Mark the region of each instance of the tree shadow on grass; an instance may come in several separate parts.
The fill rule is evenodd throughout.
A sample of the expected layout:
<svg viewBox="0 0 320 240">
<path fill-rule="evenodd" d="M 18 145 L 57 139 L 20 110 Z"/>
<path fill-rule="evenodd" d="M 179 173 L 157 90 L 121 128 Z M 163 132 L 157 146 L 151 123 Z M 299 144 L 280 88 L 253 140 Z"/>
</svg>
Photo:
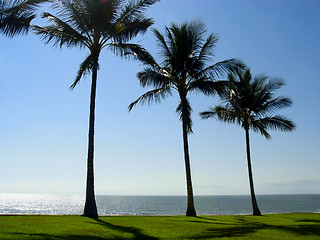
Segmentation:
<svg viewBox="0 0 320 240">
<path fill-rule="evenodd" d="M 125 233 L 129 233 L 133 235 L 133 238 L 129 238 L 132 239 L 142 240 L 145 239 L 155 240 L 159 239 L 157 238 L 143 234 L 141 229 L 133 227 L 126 227 L 112 224 L 107 222 L 100 219 L 92 219 L 94 220 L 99 224 L 108 229 L 119 231 Z M 115 238 L 118 239 L 120 238 Z"/>
<path fill-rule="evenodd" d="M 115 239 L 119 239 L 117 238 L 106 238 L 89 235 L 65 235 L 63 236 L 59 235 L 55 235 L 36 233 L 32 234 L 34 233 L 10 233 L 10 235 L 20 236 L 24 239 L 28 239 L 47 240 L 90 240 L 98 240 Z M 16 237 L 13 239 L 21 239 Z"/>
<path fill-rule="evenodd" d="M 215 238 L 232 237 L 232 238 L 243 237 L 247 235 L 248 234 L 255 232 L 255 229 L 254 229 L 250 227 L 246 228 L 242 227 L 232 227 L 228 228 L 225 228 L 221 229 L 215 228 L 209 229 L 208 228 L 206 232 L 201 234 L 195 235 L 188 237 L 188 239 L 211 239 Z"/>
<path fill-rule="evenodd" d="M 244 237 L 249 234 L 251 234 L 263 229 L 276 230 L 302 236 L 314 236 L 320 239 L 320 221 L 313 219 L 307 219 L 297 220 L 294 222 L 301 222 L 301 224 L 292 225 L 286 226 L 280 226 L 267 224 L 259 222 L 247 222 L 244 218 L 240 217 L 234 221 L 225 221 L 217 220 L 213 218 L 203 217 L 197 217 L 197 219 L 203 219 L 203 221 L 191 220 L 183 220 L 189 222 L 193 222 L 197 224 L 210 224 L 217 225 L 217 227 L 210 227 L 200 234 L 191 236 L 185 239 L 210 239 L 226 237 L 235 238 L 240 237 Z"/>
<path fill-rule="evenodd" d="M 209 228 L 201 234 L 196 235 L 188 237 L 190 239 L 208 239 L 228 237 L 231 238 L 244 237 L 249 234 L 251 234 L 263 229 L 278 230 L 282 232 L 286 232 L 297 235 L 304 236 L 313 236 L 320 239 L 320 230 L 319 226 L 305 225 L 298 225 L 290 227 L 279 226 L 275 226 L 263 224 L 247 224 L 236 227 L 216 228 Z"/>
<path fill-rule="evenodd" d="M 234 220 L 229 220 L 214 219 L 214 217 L 206 217 L 198 216 L 193 219 L 192 218 L 185 220 L 170 220 L 173 221 L 184 221 L 194 223 L 219 225 L 233 226 L 238 225 L 242 223 L 246 223 L 246 222 L 241 216 Z"/>
<path fill-rule="evenodd" d="M 299 224 L 301 225 L 297 225 L 290 227 L 280 227 L 280 229 L 294 233 L 300 235 L 304 236 L 309 235 L 313 235 L 318 236 L 319 240 L 320 238 L 320 225 L 311 225 Z"/>
<path fill-rule="evenodd" d="M 296 220 L 296 222 L 302 222 L 311 223 L 320 224 L 320 220 L 312 219 L 298 219 L 300 220 Z"/>
<path fill-rule="evenodd" d="M 233 220 L 226 220 L 216 219 L 213 217 L 208 217 L 198 216 L 196 217 L 191 217 L 186 219 L 180 220 L 170 220 L 173 221 L 182 221 L 190 223 L 208 225 L 208 228 L 199 234 L 192 235 L 192 233 L 187 236 L 180 236 L 184 239 L 210 239 L 228 237 L 236 238 L 239 237 L 243 237 L 258 230 L 263 228 L 265 226 L 260 223 L 247 223 L 244 219 L 240 218 Z M 190 227 L 190 231 L 192 231 L 192 227 Z M 211 227 L 210 225 L 216 225 Z"/>
<path fill-rule="evenodd" d="M 84 234 L 82 233 L 78 235 L 76 234 L 70 234 L 60 235 L 37 233 L 23 233 L 19 232 L 13 233 L 8 233 L 8 235 L 13 235 L 14 240 L 19 235 L 24 239 L 50 240 L 104 240 L 111 239 L 109 240 L 122 239 L 131 239 L 142 240 L 146 239 L 155 240 L 159 240 L 157 238 L 143 234 L 141 229 L 136 228 L 132 227 L 126 227 L 112 224 L 102 220 L 101 219 L 91 218 L 95 222 L 89 222 L 92 224 L 98 224 L 104 227 L 106 230 L 111 232 L 111 236 L 105 237 L 93 236 L 89 234 Z M 127 237 L 119 236 L 122 233 L 126 233 L 132 235 Z M 112 233 L 114 231 L 120 232 L 120 234 Z"/>
<path fill-rule="evenodd" d="M 216 219 L 208 217 L 197 216 L 196 218 L 199 219 L 201 219 L 209 221 L 210 222 L 206 222 L 208 223 L 212 222 L 213 224 L 230 225 L 236 225 L 240 223 L 246 223 L 246 220 L 242 217 L 244 216 L 236 216 L 236 219 L 230 220 L 226 220 Z"/>
</svg>

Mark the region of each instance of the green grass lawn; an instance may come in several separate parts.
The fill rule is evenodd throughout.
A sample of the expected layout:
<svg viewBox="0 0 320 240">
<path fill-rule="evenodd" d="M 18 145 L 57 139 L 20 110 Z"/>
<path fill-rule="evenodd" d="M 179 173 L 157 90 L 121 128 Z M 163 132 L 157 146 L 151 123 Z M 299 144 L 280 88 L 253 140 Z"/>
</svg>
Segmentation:
<svg viewBox="0 0 320 240">
<path fill-rule="evenodd" d="M 0 239 L 42 239 L 55 240 L 62 239 L 64 240 L 77 239 L 81 240 L 86 239 L 98 240 L 107 239 L 217 239 L 291 239 L 320 239 L 320 214 L 316 213 L 293 213 L 291 214 L 273 214 L 257 217 L 246 215 L 222 216 L 202 216 L 196 217 L 174 216 L 112 216 L 100 217 L 96 220 L 79 216 L 45 216 L 41 215 L 7 216 L 0 215 Z"/>
</svg>

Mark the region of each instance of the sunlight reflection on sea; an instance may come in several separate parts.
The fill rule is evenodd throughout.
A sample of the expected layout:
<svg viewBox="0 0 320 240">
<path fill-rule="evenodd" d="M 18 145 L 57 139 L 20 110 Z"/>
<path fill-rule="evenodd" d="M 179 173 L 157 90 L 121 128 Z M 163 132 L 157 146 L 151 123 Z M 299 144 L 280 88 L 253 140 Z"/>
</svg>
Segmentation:
<svg viewBox="0 0 320 240">
<path fill-rule="evenodd" d="M 83 200 L 81 196 L 65 195 L 36 194 L 0 194 L 0 214 L 47 214 L 51 215 L 70 214 L 80 214 L 82 210 L 83 206 Z"/>
<path fill-rule="evenodd" d="M 107 196 L 97 195 L 96 199 L 99 215 L 184 215 L 186 208 L 186 196 Z M 19 194 L 0 194 L 0 214 L 37 214 L 60 215 L 78 215 L 82 214 L 84 205 L 84 196 L 80 195 Z M 320 194 L 298 195 L 258 195 L 257 198 L 260 209 L 262 213 L 276 213 L 299 212 L 320 212 Z M 252 214 L 250 196 L 245 196 L 237 195 L 235 196 L 195 196 L 195 205 L 198 215 L 246 214 Z"/>
</svg>

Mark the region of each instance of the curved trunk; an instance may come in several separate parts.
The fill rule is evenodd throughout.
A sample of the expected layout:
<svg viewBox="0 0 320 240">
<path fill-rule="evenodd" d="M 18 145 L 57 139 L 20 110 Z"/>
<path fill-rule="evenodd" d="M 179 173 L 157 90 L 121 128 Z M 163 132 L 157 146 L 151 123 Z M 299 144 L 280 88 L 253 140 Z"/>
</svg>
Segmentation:
<svg viewBox="0 0 320 240">
<path fill-rule="evenodd" d="M 248 168 L 249 179 L 251 198 L 253 211 L 253 215 L 256 216 L 260 216 L 262 215 L 258 207 L 254 190 L 253 175 L 252 173 L 251 158 L 250 154 L 249 131 L 248 127 L 245 127 L 246 139 L 247 160 L 248 166 Z"/>
<path fill-rule="evenodd" d="M 96 91 L 97 75 L 98 61 L 97 57 L 93 59 L 92 80 L 91 90 L 90 103 L 90 109 L 89 126 L 88 147 L 87 170 L 87 176 L 86 195 L 86 199 L 83 216 L 94 218 L 98 217 L 97 209 L 95 200 L 94 185 L 94 166 L 93 162 L 94 158 L 94 133 L 95 111 L 95 105 Z"/>
<path fill-rule="evenodd" d="M 186 216 L 196 216 L 196 213 L 194 205 L 193 192 L 191 177 L 191 173 L 190 162 L 188 144 L 188 136 L 186 124 L 185 124 L 183 120 L 183 134 L 184 152 L 185 164 L 186 172 L 187 192 L 187 207 Z"/>
<path fill-rule="evenodd" d="M 196 213 L 194 205 L 193 190 L 192 186 L 191 173 L 190 160 L 189 156 L 188 137 L 188 129 L 185 114 L 187 110 L 182 109 L 182 122 L 183 138 L 184 152 L 185 166 L 186 172 L 187 192 L 187 207 L 186 216 L 197 216 Z M 181 105 L 184 106 L 184 104 Z"/>
</svg>

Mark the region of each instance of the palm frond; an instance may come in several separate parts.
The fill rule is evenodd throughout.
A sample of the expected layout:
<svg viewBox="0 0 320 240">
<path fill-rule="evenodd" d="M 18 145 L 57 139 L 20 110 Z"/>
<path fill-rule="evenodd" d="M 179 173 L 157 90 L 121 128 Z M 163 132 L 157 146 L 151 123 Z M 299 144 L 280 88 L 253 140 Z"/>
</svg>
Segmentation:
<svg viewBox="0 0 320 240">
<path fill-rule="evenodd" d="M 45 0 L 1 0 L 0 3 L 0 33 L 2 33 L 8 37 L 12 37 L 19 34 L 23 34 L 28 32 L 30 25 L 31 21 L 36 17 L 35 10 L 42 3 L 47 1 Z"/>
<path fill-rule="evenodd" d="M 156 37 L 157 38 L 158 46 L 160 49 L 159 53 L 161 54 L 162 58 L 166 60 L 167 62 L 171 62 L 173 58 L 172 54 L 163 35 L 156 29 L 152 29 L 152 30 Z M 171 36 L 170 30 L 166 27 L 167 35 L 167 36 Z"/>
<path fill-rule="evenodd" d="M 92 15 L 93 15 L 91 10 L 88 10 L 88 7 L 89 1 L 82 2 L 78 1 L 61 1 L 61 0 L 55 2 L 54 7 L 56 10 L 59 16 L 63 17 L 64 21 L 72 25 L 71 26 L 72 28 L 81 34 L 85 35 L 88 39 L 92 39 L 92 29 L 93 25 L 92 20 Z"/>
<path fill-rule="evenodd" d="M 201 118 L 204 119 L 214 118 L 224 122 L 231 123 L 236 123 L 240 125 L 242 124 L 242 120 L 240 115 L 239 112 L 238 112 L 231 108 L 227 105 L 223 106 L 221 105 L 220 105 L 213 107 L 209 108 L 209 111 L 205 111 L 200 113 Z"/>
<path fill-rule="evenodd" d="M 286 118 L 281 115 L 277 115 L 275 116 L 262 118 L 258 120 L 263 127 L 266 128 L 274 130 L 289 131 L 293 131 L 295 128 L 295 124 L 290 120 Z"/>
<path fill-rule="evenodd" d="M 181 100 L 177 108 L 176 107 L 176 112 L 179 116 L 180 120 L 186 124 L 187 129 L 187 133 L 192 133 L 192 127 L 193 123 L 191 117 L 192 109 L 188 100 L 189 99 L 183 99 L 185 100 Z"/>
<path fill-rule="evenodd" d="M 266 85 L 266 90 L 267 88 L 269 92 L 272 92 L 280 88 L 285 85 L 284 81 L 282 79 L 278 78 L 270 78 L 268 83 Z"/>
<path fill-rule="evenodd" d="M 166 88 L 160 88 L 149 91 L 144 94 L 137 99 L 128 106 L 128 110 L 131 111 L 134 106 L 138 104 L 140 104 L 142 105 L 146 103 L 149 105 L 150 104 L 153 102 L 158 103 L 160 103 L 162 99 L 164 99 L 169 96 L 171 96 L 171 92 L 169 87 L 164 87 Z"/>
<path fill-rule="evenodd" d="M 191 42 L 191 52 L 197 53 L 201 52 L 203 46 L 206 46 L 206 43 L 203 44 L 203 37 L 207 30 L 206 31 L 205 25 L 203 22 L 198 19 L 196 19 L 187 24 L 187 34 L 192 41 Z M 213 49 L 214 45 L 213 46 L 212 44 L 211 49 Z M 207 47 L 207 54 L 209 49 Z M 212 34 L 208 37 L 210 38 L 210 37 Z"/>
<path fill-rule="evenodd" d="M 217 117 L 217 112 L 216 114 L 215 108 L 210 107 L 208 111 L 204 111 L 199 113 L 199 115 L 200 115 L 202 119 L 206 119 L 215 118 Z"/>
<path fill-rule="evenodd" d="M 249 127 L 251 129 L 255 131 L 256 132 L 260 132 L 260 134 L 264 136 L 266 139 L 270 139 L 271 137 L 271 135 L 265 130 L 267 129 L 265 125 L 263 124 L 262 123 L 259 118 L 259 120 L 253 121 L 251 121 L 251 123 Z"/>
<path fill-rule="evenodd" d="M 244 63 L 238 59 L 226 59 L 228 60 L 221 61 L 211 65 L 199 72 L 199 76 L 205 75 L 206 74 L 210 74 L 210 75 L 212 79 L 216 79 L 224 76 L 224 74 L 229 73 L 235 73 L 243 71 L 246 67 Z"/>
<path fill-rule="evenodd" d="M 55 16 L 47 12 L 46 12 L 42 14 L 42 18 L 47 18 L 53 24 L 50 26 L 43 27 L 37 26 L 33 26 L 33 31 L 38 35 L 47 43 L 53 41 L 53 44 L 61 47 L 64 45 L 68 46 L 66 47 L 77 46 L 83 47 L 85 46 L 90 47 L 88 39 L 84 36 L 71 27 L 71 26 L 62 20 Z"/>
<path fill-rule="evenodd" d="M 93 65 L 93 61 L 91 53 L 80 65 L 79 69 L 77 73 L 76 78 L 74 82 L 70 87 L 72 89 L 74 89 L 81 79 L 84 76 L 92 72 Z M 99 69 L 99 66 L 98 67 Z"/>
<path fill-rule="evenodd" d="M 264 75 L 260 75 L 256 76 L 252 79 L 251 72 L 247 71 L 244 76 L 243 79 L 243 81 L 239 81 L 244 83 L 243 86 L 247 87 L 247 91 L 251 91 L 254 94 L 258 96 L 258 98 L 262 98 L 260 97 L 271 93 L 267 88 L 268 76 Z"/>
<path fill-rule="evenodd" d="M 190 83 L 190 87 L 188 88 L 192 91 L 198 91 L 206 95 L 212 95 L 217 94 L 221 95 L 225 93 L 226 89 L 229 84 L 229 82 L 227 81 L 212 81 L 203 79 L 199 79 Z"/>
<path fill-rule="evenodd" d="M 288 107 L 289 107 L 293 104 L 292 103 L 291 99 L 283 97 L 276 97 L 276 98 L 269 100 L 260 105 L 260 107 L 256 108 L 254 112 L 256 114 L 260 116 L 263 116 L 270 112 L 274 112 L 281 109 Z"/>
<path fill-rule="evenodd" d="M 210 35 L 207 39 L 205 43 L 202 47 L 200 53 L 198 57 L 202 60 L 204 61 L 208 61 L 210 60 L 213 55 L 214 57 L 213 48 L 215 47 L 218 40 L 218 37 L 213 34 L 210 34 Z"/>
<path fill-rule="evenodd" d="M 171 79 L 166 76 L 160 72 L 155 70 L 153 69 L 155 68 L 147 68 L 137 74 L 137 76 L 140 82 L 140 85 L 143 87 L 151 86 L 155 88 L 162 88 L 167 87 L 171 85 Z"/>
<path fill-rule="evenodd" d="M 121 43 L 126 42 L 134 37 L 139 33 L 143 33 L 153 24 L 153 20 L 151 18 L 147 18 L 143 15 L 143 11 L 149 6 L 153 5 L 158 0 L 142 0 L 120 1 L 103 1 L 104 8 L 108 14 L 104 13 L 100 14 L 102 19 L 100 25 L 101 25 L 100 29 L 107 34 L 103 34 L 105 38 L 102 39 L 102 46 L 111 38 L 113 42 Z"/>
<path fill-rule="evenodd" d="M 159 68 L 158 64 L 150 53 L 140 45 L 136 44 L 121 43 L 117 43 L 113 42 L 113 43 L 108 44 L 108 48 L 116 55 L 118 55 L 121 57 L 126 57 L 124 58 L 139 60 L 142 64 L 147 65 L 154 67 Z"/>
<path fill-rule="evenodd" d="M 120 43 L 129 41 L 140 33 L 145 33 L 150 26 L 154 23 L 152 19 L 150 18 L 144 18 L 142 15 L 137 17 L 137 18 L 130 21 L 125 21 L 118 25 L 116 25 L 114 34 L 111 34 L 114 42 L 118 42 Z"/>
<path fill-rule="evenodd" d="M 10 37 L 14 37 L 15 35 L 27 33 L 29 29 L 30 23 L 35 17 L 35 15 L 30 15 L 21 13 L 17 16 L 10 15 L 0 21 L 0 33 L 3 33 L 5 36 Z"/>
<path fill-rule="evenodd" d="M 117 16 L 117 21 L 118 23 L 121 22 L 126 19 L 134 18 L 138 16 L 148 7 L 161 0 L 132 0 L 128 2 L 127 2 L 122 9 L 118 17 Z"/>
<path fill-rule="evenodd" d="M 0 3 L 0 14 L 4 13 L 8 13 L 20 11 L 30 11 L 34 10 L 42 3 L 52 1 L 50 0 L 1 0 Z"/>
</svg>

